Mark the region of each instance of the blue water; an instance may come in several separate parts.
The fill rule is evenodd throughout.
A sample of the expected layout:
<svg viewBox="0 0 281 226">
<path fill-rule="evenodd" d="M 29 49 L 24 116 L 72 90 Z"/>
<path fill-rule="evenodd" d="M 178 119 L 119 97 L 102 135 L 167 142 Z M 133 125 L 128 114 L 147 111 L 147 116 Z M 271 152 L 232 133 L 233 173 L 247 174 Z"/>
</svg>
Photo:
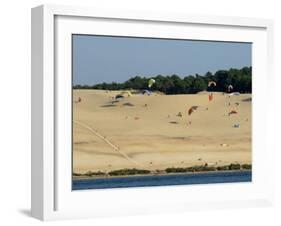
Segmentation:
<svg viewBox="0 0 281 226">
<path fill-rule="evenodd" d="M 247 182 L 252 182 L 252 175 L 251 171 L 238 171 L 236 172 L 223 172 L 205 173 L 168 175 L 150 176 L 123 177 L 121 178 L 103 178 L 93 179 L 77 180 L 73 180 L 72 187 L 73 190 L 90 189 L 120 188 L 135 187 L 159 186 L 176 185 L 206 184 L 217 183 Z"/>
</svg>

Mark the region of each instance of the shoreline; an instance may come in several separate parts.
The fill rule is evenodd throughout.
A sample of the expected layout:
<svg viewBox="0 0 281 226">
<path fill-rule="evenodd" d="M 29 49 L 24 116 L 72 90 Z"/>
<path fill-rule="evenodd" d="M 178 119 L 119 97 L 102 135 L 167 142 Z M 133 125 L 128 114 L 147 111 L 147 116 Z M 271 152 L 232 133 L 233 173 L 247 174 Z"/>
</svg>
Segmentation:
<svg viewBox="0 0 281 226">
<path fill-rule="evenodd" d="M 88 176 L 74 177 L 71 179 L 74 181 L 90 180 L 101 179 L 107 179 L 122 178 L 126 178 L 131 177 L 129 178 L 136 177 L 143 177 L 156 176 L 160 176 L 177 175 L 183 175 L 200 174 L 205 174 L 216 173 L 221 174 L 219 173 L 234 172 L 250 172 L 253 170 L 228 170 L 220 171 L 216 170 L 218 171 L 207 171 L 195 172 L 177 173 L 170 173 L 152 174 L 147 174 L 129 175 L 117 176 L 99 177 L 86 177 Z"/>
<path fill-rule="evenodd" d="M 90 180 L 101 179 L 105 179 L 124 178 L 140 177 L 159 176 L 178 175 L 195 175 L 202 174 L 217 173 L 217 174 L 229 172 L 250 172 L 253 170 L 249 169 L 238 169 L 236 170 L 218 170 L 206 171 L 188 172 L 179 172 L 169 173 L 165 172 L 157 173 L 141 174 L 131 175 L 127 175 L 109 176 L 110 175 L 104 176 L 72 176 L 72 181 Z"/>
</svg>

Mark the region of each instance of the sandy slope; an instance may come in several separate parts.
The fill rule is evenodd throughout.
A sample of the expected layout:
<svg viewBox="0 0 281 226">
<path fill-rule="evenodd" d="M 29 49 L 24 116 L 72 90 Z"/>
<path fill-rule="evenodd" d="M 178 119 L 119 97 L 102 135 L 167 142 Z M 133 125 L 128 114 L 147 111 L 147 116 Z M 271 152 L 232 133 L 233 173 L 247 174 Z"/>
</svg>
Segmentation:
<svg viewBox="0 0 281 226">
<path fill-rule="evenodd" d="M 214 93 L 214 100 L 209 102 L 207 92 L 194 95 L 155 95 L 151 96 L 135 95 L 126 98 L 112 105 L 112 97 L 119 93 L 115 91 L 87 90 L 74 90 L 74 100 L 82 97 L 82 102 L 73 104 L 74 108 L 73 117 L 73 138 L 74 146 L 73 160 L 74 172 L 99 171 L 109 171 L 114 169 L 127 168 L 163 169 L 169 167 L 175 167 L 195 165 L 207 163 L 222 165 L 236 162 L 243 163 L 251 163 L 251 101 L 242 101 L 252 96 L 248 94 L 230 97 L 221 93 Z M 186 111 L 193 105 L 200 106 L 194 113 L 188 116 Z M 227 115 L 231 110 L 235 110 L 239 114 Z M 233 128 L 235 123 L 240 123 L 240 128 Z M 184 117 L 176 116 L 180 111 Z M 135 106 L 125 106 L 126 102 Z M 237 107 L 235 103 L 240 103 Z"/>
</svg>

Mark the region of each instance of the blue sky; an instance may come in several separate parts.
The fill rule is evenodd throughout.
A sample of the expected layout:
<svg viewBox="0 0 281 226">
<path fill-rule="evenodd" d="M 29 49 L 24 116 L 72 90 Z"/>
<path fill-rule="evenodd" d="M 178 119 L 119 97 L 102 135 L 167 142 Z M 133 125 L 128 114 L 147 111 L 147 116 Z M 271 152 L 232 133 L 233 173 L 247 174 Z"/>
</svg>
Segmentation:
<svg viewBox="0 0 281 226">
<path fill-rule="evenodd" d="M 251 49 L 252 45 L 248 43 L 218 42 L 204 41 L 178 40 L 116 37 L 102 36 L 73 35 L 73 81 L 74 85 L 78 84 L 85 85 L 91 85 L 104 82 L 123 82 L 134 76 L 142 76 L 151 77 L 159 74 L 166 75 L 178 74 L 181 77 L 197 74 L 203 75 L 208 71 L 214 72 L 220 69 L 239 68 L 246 66 L 251 66 Z"/>
</svg>

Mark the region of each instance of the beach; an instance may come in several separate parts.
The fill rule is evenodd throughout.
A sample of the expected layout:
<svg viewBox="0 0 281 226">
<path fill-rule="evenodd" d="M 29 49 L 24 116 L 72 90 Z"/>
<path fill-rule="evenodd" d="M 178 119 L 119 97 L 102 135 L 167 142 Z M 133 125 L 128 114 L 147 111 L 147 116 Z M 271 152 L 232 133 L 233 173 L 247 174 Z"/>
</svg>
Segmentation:
<svg viewBox="0 0 281 226">
<path fill-rule="evenodd" d="M 73 94 L 73 172 L 82 174 L 91 171 L 107 172 L 120 169 L 131 168 L 154 170 L 164 170 L 170 167 L 186 167 L 200 165 L 221 166 L 233 163 L 252 164 L 251 137 L 252 120 L 251 115 L 252 109 L 251 94 L 230 95 L 214 91 L 212 102 L 208 98 L 209 92 L 202 92 L 197 94 L 167 95 L 156 93 L 149 95 L 133 92 L 132 96 L 123 93 L 124 98 L 117 101 L 113 98 L 122 91 L 90 90 L 74 89 Z M 193 106 L 197 107 L 189 116 L 188 111 Z"/>
</svg>

